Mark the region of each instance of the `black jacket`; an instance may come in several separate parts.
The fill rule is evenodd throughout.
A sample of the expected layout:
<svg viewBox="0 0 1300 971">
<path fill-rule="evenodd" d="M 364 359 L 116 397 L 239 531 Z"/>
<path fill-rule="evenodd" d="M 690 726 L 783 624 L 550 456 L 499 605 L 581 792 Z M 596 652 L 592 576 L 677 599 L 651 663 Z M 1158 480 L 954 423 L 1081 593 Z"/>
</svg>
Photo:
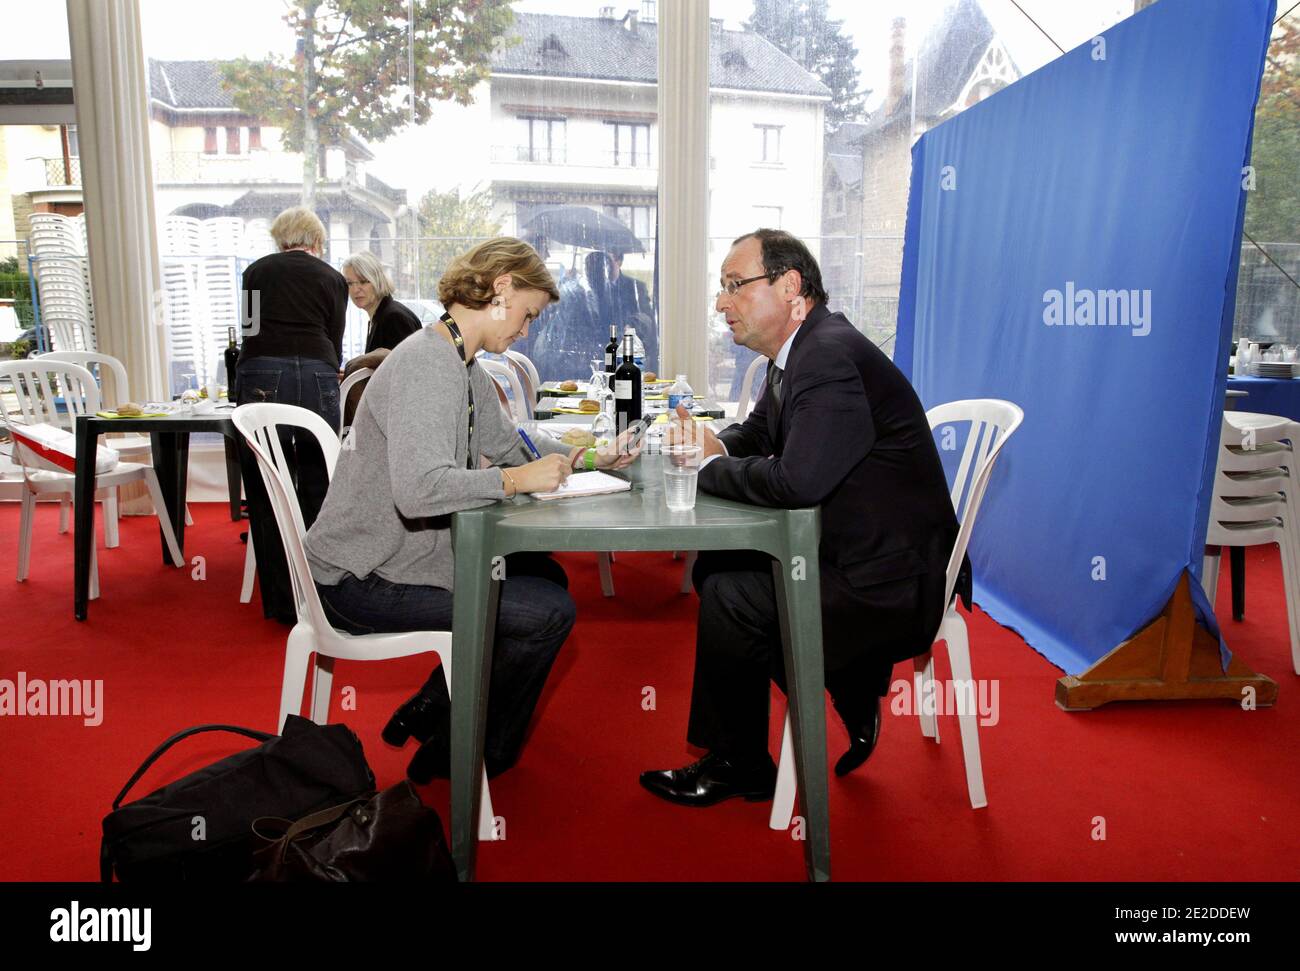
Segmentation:
<svg viewBox="0 0 1300 971">
<path fill-rule="evenodd" d="M 842 665 L 868 649 L 880 650 L 898 661 L 927 651 L 942 616 L 946 568 L 958 528 L 943 471 L 923 407 L 909 382 L 887 357 L 841 315 L 818 304 L 799 328 L 787 360 L 778 410 L 767 389 L 745 422 L 720 433 L 730 455 L 712 461 L 700 472 L 700 487 L 711 494 L 764 506 L 794 508 L 821 505 L 820 557 L 824 646 L 828 669 Z M 916 585 L 898 582 L 919 577 Z"/>
<path fill-rule="evenodd" d="M 392 350 L 406 337 L 422 329 L 423 325 L 413 311 L 389 295 L 381 299 L 371 319 L 364 353 L 368 354 L 379 349 Z"/>
</svg>

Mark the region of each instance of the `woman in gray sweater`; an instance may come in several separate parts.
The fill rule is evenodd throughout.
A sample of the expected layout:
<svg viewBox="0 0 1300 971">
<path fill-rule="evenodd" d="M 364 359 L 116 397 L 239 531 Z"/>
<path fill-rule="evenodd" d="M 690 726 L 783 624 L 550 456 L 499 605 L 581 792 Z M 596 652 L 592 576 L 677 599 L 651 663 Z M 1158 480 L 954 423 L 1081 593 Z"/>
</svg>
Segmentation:
<svg viewBox="0 0 1300 971">
<path fill-rule="evenodd" d="M 371 379 L 360 404 L 319 517 L 307 535 L 306 548 L 325 610 L 338 628 L 354 633 L 451 630 L 453 570 L 449 514 L 557 487 L 575 466 L 624 467 L 636 457 L 614 448 L 591 454 L 544 437 L 536 443 L 543 457 L 529 462 L 516 430 L 499 405 L 491 376 L 473 363 L 479 350 L 499 353 L 527 334 L 529 325 L 558 294 L 549 272 L 530 246 L 513 238 L 497 238 L 481 244 L 455 261 L 439 283 L 439 297 L 447 311 L 441 321 L 401 341 Z M 485 763 L 491 776 L 514 764 L 552 663 L 576 620 L 563 569 L 545 554 L 519 554 L 507 558 L 496 629 L 485 743 Z M 407 771 L 416 783 L 448 774 L 450 706 L 446 682 L 439 666 L 417 695 L 401 706 L 383 731 L 384 741 L 401 746 L 413 735 L 422 743 Z"/>
</svg>

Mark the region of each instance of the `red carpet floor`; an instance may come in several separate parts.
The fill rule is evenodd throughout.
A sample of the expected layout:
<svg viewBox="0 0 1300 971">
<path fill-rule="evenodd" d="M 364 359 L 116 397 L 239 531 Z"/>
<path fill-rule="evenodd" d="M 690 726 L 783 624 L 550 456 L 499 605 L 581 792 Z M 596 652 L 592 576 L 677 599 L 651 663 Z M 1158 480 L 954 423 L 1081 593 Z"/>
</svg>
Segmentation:
<svg viewBox="0 0 1300 971">
<path fill-rule="evenodd" d="M 975 677 L 998 680 L 999 720 L 980 731 L 989 807 L 975 812 L 968 804 L 955 717 L 941 717 L 941 746 L 922 739 L 915 717 L 887 714 L 878 753 L 856 774 L 830 782 L 834 877 L 839 880 L 1246 880 L 1293 880 L 1300 876 L 1300 706 L 1300 681 L 1291 669 L 1277 550 L 1250 550 L 1248 614 L 1244 623 L 1227 622 L 1229 642 L 1252 666 L 1281 684 L 1276 707 L 1247 712 L 1230 703 L 1129 704 L 1067 715 L 1052 702 L 1057 669 L 978 611 L 969 619 Z M 93 728 L 70 716 L 0 718 L 0 880 L 95 880 L 100 821 L 121 785 L 155 744 L 182 727 L 214 721 L 274 729 L 286 628 L 262 619 L 259 605 L 238 603 L 244 549 L 223 505 L 196 505 L 186 555 L 203 557 L 205 572 L 162 568 L 156 524 L 146 517 L 124 520 L 119 550 L 100 550 L 102 593 L 83 625 L 72 620 L 72 537 L 57 535 L 54 507 L 39 510 L 31 578 L 16 584 L 17 505 L 0 505 L 0 604 L 5 622 L 0 641 L 0 678 L 103 679 L 103 723 Z M 580 611 L 578 624 L 553 674 L 521 764 L 492 784 L 496 812 L 506 819 L 506 840 L 481 845 L 479 873 L 483 880 L 802 880 L 802 844 L 766 827 L 768 805 L 733 801 L 702 811 L 657 802 L 636 784 L 639 770 L 684 764 L 695 756 L 685 745 L 696 599 L 677 592 L 682 568 L 666 554 L 624 554 L 615 565 L 618 598 L 601 597 L 593 555 L 564 556 Z M 416 658 L 374 664 L 338 662 L 334 689 L 355 688 L 357 710 L 331 713 L 357 730 L 381 787 L 399 781 L 413 749 L 389 749 L 378 736 L 389 714 L 427 677 L 430 661 Z M 235 750 L 242 743 L 214 736 L 187 743 L 153 768 L 136 791 L 137 796 Z M 446 819 L 448 788 L 444 781 L 421 791 Z M 846 746 L 845 733 L 828 706 L 830 756 Z M 643 708 L 647 688 L 654 689 L 654 710 Z M 1227 577 L 1220 588 L 1226 618 Z"/>
</svg>

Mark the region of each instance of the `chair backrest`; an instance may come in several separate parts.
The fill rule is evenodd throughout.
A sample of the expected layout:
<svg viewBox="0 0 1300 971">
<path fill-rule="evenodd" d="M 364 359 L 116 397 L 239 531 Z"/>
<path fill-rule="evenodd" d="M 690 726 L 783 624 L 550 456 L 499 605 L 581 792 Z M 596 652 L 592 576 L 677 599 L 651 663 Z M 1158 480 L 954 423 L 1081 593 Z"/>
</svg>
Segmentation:
<svg viewBox="0 0 1300 971">
<path fill-rule="evenodd" d="M 365 381 L 375 373 L 374 369 L 368 368 L 359 368 L 346 378 L 340 386 L 340 405 L 338 434 L 341 439 L 346 427 L 345 423 L 346 419 L 348 397 L 353 387 L 361 382 Z M 361 392 L 364 396 L 364 387 Z"/>
<path fill-rule="evenodd" d="M 512 358 L 508 358 L 507 363 L 515 373 L 522 387 L 528 407 L 529 419 L 533 417 L 537 396 L 536 392 L 537 384 L 534 380 L 532 375 L 527 367 Z"/>
<path fill-rule="evenodd" d="M 1014 403 L 998 399 L 969 399 L 950 402 L 928 409 L 927 416 L 931 430 L 954 423 L 970 422 L 970 429 L 951 491 L 951 498 L 960 526 L 948 565 L 945 604 L 950 603 L 994 462 L 999 452 L 1024 419 L 1023 410 Z"/>
<path fill-rule="evenodd" d="M 92 414 L 102 408 L 99 389 L 91 373 L 79 365 L 64 361 L 53 361 L 44 357 L 0 362 L 0 392 L 7 385 L 12 391 L 16 407 L 12 412 L 0 393 L 0 416 L 7 427 L 44 424 L 70 432 L 75 430 L 75 416 L 85 414 Z M 16 441 L 14 454 L 25 470 L 35 469 L 67 471 L 43 459 L 30 449 Z"/>
<path fill-rule="evenodd" d="M 84 367 L 74 363 L 41 357 L 21 360 L 0 362 L 0 384 L 8 383 L 14 392 L 17 411 L 11 417 L 7 407 L 0 407 L 6 416 L 25 424 L 44 423 L 72 431 L 75 417 L 84 414 L 92 414 L 102 408 L 99 388 L 92 374 Z"/>
<path fill-rule="evenodd" d="M 77 364 L 93 372 L 93 365 L 100 365 L 99 378 L 102 400 L 112 400 L 119 405 L 131 400 L 129 390 L 129 383 L 125 366 L 120 359 L 100 352 L 82 351 L 52 351 L 38 356 L 43 360 L 63 361 Z M 103 392 L 104 367 L 112 373 L 115 398 L 107 399 Z"/>
<path fill-rule="evenodd" d="M 768 363 L 768 358 L 760 355 L 751 362 L 746 371 L 740 390 L 736 417 L 737 421 L 744 421 L 747 417 L 752 408 L 751 398 L 759 369 Z"/>
<path fill-rule="evenodd" d="M 540 376 L 538 371 L 534 364 L 527 356 L 520 352 L 508 349 L 503 353 L 506 358 L 520 366 L 526 371 L 534 389 L 540 386 Z"/>
<path fill-rule="evenodd" d="M 510 366 L 502 362 L 479 356 L 476 362 L 485 369 L 490 376 L 499 381 L 504 380 L 510 391 L 511 402 L 510 409 L 512 421 L 516 423 L 532 420 L 533 412 L 519 377 Z"/>
<path fill-rule="evenodd" d="M 290 573 L 299 621 L 307 620 L 316 631 L 329 631 L 331 627 L 323 611 L 306 556 L 304 544 L 306 529 L 280 440 L 280 429 L 296 429 L 314 434 L 324 454 L 328 475 L 332 478 L 340 451 L 340 444 L 335 431 L 318 414 L 296 406 L 276 403 L 255 403 L 237 407 L 232 413 L 232 421 L 244 437 L 257 460 L 272 504 Z"/>
</svg>

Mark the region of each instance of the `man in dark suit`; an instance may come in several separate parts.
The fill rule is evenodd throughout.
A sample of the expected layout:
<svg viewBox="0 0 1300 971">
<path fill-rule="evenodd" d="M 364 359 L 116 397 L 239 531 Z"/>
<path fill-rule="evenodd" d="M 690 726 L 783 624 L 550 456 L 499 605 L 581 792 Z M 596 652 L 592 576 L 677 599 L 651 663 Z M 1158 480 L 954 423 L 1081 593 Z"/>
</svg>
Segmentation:
<svg viewBox="0 0 1300 971">
<path fill-rule="evenodd" d="M 928 650 L 944 612 L 945 571 L 958 528 L 938 455 L 922 405 L 904 375 L 841 314 L 829 312 L 818 265 L 802 242 L 785 232 L 764 229 L 737 239 L 724 262 L 716 309 L 725 315 L 735 341 L 770 358 L 766 391 L 746 421 L 715 436 L 683 421 L 669 432 L 674 439 L 694 437 L 705 449 L 698 487 L 717 496 L 770 507 L 821 507 L 820 577 L 826 685 L 850 735 L 850 747 L 835 767 L 840 776 L 864 762 L 874 749 L 880 728 L 880 706 L 894 663 Z M 769 678 L 785 688 L 772 558 L 758 552 L 700 553 L 693 577 L 701 599 L 688 742 L 709 751 L 703 759 L 682 769 L 642 773 L 642 786 L 670 801 L 703 807 L 731 797 L 772 798 L 776 769 L 767 747 Z"/>
</svg>

